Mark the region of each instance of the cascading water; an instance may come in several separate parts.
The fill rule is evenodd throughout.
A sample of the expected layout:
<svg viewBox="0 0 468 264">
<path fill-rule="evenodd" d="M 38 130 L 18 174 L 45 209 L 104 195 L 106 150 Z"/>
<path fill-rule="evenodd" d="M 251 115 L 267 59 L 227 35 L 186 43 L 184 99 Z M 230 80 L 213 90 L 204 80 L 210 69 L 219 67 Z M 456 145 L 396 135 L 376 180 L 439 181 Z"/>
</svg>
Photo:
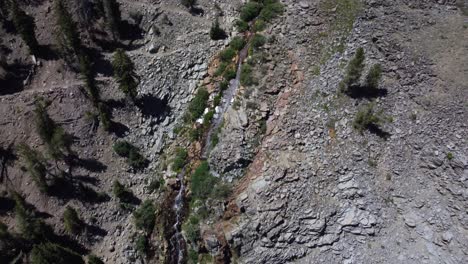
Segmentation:
<svg viewBox="0 0 468 264">
<path fill-rule="evenodd" d="M 176 220 L 173 226 L 173 234 L 170 240 L 170 250 L 171 258 L 170 263 L 183 264 L 186 256 L 185 248 L 185 241 L 181 232 L 181 228 L 183 219 L 185 200 L 184 201 L 185 193 L 185 185 L 184 181 L 186 165 L 177 176 L 180 186 L 177 196 L 175 198 L 173 208 Z M 211 149 L 211 139 L 213 132 L 217 130 L 223 121 L 223 116 L 230 106 L 237 91 L 240 85 L 240 78 L 243 60 L 245 59 L 248 53 L 248 44 L 239 53 L 237 64 L 237 70 L 235 79 L 231 80 L 228 89 L 223 94 L 223 100 L 217 111 L 216 116 L 212 119 L 212 124 L 207 134 L 206 139 L 202 153 L 201 158 L 206 159 L 210 149 Z"/>
<path fill-rule="evenodd" d="M 173 225 L 174 233 L 170 240 L 171 248 L 174 254 L 172 254 L 172 263 L 182 264 L 184 260 L 185 252 L 185 241 L 181 233 L 182 220 L 184 204 L 185 186 L 184 180 L 185 172 L 185 168 L 179 173 L 177 177 L 180 185 L 180 187 L 176 197 L 175 198 L 173 208 L 176 218 L 175 224 Z"/>
</svg>

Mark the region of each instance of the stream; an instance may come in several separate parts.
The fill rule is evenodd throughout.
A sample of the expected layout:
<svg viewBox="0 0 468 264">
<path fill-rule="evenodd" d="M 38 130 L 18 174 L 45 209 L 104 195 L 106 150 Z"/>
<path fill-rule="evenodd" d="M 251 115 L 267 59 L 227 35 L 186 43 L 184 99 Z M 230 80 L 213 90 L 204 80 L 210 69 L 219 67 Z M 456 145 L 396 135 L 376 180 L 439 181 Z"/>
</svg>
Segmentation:
<svg viewBox="0 0 468 264">
<path fill-rule="evenodd" d="M 170 253 L 171 259 L 170 263 L 174 263 L 181 264 L 185 262 L 186 256 L 186 247 L 184 238 L 181 231 L 183 219 L 185 198 L 185 190 L 186 188 L 184 179 L 186 170 L 188 165 L 187 163 L 177 176 L 178 182 L 181 184 L 174 202 L 173 208 L 176 218 L 173 227 L 173 234 L 170 240 Z M 243 60 L 247 57 L 248 51 L 248 44 L 239 52 L 237 67 L 236 77 L 230 81 L 228 88 L 223 93 L 221 104 L 217 108 L 218 110 L 214 116 L 209 130 L 206 136 L 205 142 L 200 159 L 206 159 L 211 149 L 211 139 L 214 132 L 215 134 L 223 121 L 224 113 L 228 110 L 232 103 L 235 95 L 240 85 L 240 78 Z"/>
</svg>

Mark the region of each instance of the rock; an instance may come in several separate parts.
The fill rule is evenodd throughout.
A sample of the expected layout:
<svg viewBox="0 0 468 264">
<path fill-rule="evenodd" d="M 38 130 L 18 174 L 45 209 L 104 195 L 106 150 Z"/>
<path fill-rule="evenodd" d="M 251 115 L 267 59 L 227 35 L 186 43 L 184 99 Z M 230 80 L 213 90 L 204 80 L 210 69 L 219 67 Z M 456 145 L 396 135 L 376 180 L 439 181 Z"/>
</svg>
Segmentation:
<svg viewBox="0 0 468 264">
<path fill-rule="evenodd" d="M 299 4 L 300 7 L 304 9 L 308 9 L 309 7 L 309 3 L 308 3 L 304 1 L 300 1 Z"/>
</svg>

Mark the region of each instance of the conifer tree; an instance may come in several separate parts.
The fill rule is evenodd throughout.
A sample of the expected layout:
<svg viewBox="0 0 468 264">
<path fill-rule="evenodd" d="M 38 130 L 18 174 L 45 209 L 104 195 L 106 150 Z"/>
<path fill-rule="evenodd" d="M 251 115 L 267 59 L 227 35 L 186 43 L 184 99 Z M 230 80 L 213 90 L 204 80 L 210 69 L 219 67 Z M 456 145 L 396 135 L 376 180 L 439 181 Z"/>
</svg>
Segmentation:
<svg viewBox="0 0 468 264">
<path fill-rule="evenodd" d="M 56 33 L 57 40 L 58 42 L 63 56 L 70 62 L 70 57 L 76 57 L 80 53 L 81 43 L 79 38 L 79 34 L 76 27 L 75 23 L 72 19 L 71 15 L 68 11 L 66 6 L 63 0 L 55 0 L 55 6 L 54 6 L 58 29 Z"/>
<path fill-rule="evenodd" d="M 37 151 L 32 149 L 24 143 L 23 143 L 18 146 L 19 155 L 24 159 L 26 168 L 32 179 L 38 187 L 41 192 L 46 193 L 48 190 L 48 185 L 46 179 L 47 169 L 43 158 L 41 154 Z"/>
<path fill-rule="evenodd" d="M 29 48 L 30 53 L 37 53 L 39 46 L 35 34 L 35 23 L 33 17 L 29 16 L 19 7 L 17 1 L 13 0 L 11 3 L 11 16 L 16 30 L 20 35 L 23 40 Z"/>
<path fill-rule="evenodd" d="M 216 17 L 216 19 L 212 26 L 210 30 L 210 38 L 213 40 L 218 40 L 226 38 L 226 32 L 220 27 L 218 19 Z"/>
<path fill-rule="evenodd" d="M 120 8 L 118 2 L 115 0 L 101 0 L 103 1 L 103 5 L 106 22 L 107 25 L 114 39 L 115 39 L 119 38 L 120 34 L 121 14 Z"/>
<path fill-rule="evenodd" d="M 121 49 L 117 49 L 114 54 L 112 63 L 114 72 L 114 76 L 119 84 L 119 89 L 121 90 L 128 96 L 133 100 L 137 97 L 137 86 L 138 84 L 136 79 L 136 75 L 134 71 L 134 64 L 125 52 L 125 51 Z"/>
</svg>

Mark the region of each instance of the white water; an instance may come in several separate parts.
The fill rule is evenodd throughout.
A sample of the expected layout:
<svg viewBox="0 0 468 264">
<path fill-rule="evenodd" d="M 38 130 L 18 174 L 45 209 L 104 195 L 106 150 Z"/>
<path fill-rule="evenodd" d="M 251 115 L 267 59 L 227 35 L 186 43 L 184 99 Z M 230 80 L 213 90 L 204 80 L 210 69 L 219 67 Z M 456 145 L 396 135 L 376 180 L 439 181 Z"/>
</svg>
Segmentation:
<svg viewBox="0 0 468 264">
<path fill-rule="evenodd" d="M 182 217 L 184 202 L 185 185 L 184 181 L 185 169 L 184 167 L 182 171 L 177 177 L 180 184 L 180 188 L 174 202 L 173 208 L 176 216 L 176 221 L 173 226 L 174 234 L 170 241 L 172 249 L 177 252 L 177 256 L 176 263 L 181 264 L 183 263 L 184 253 L 184 248 L 183 246 L 185 242 L 183 237 L 181 233 Z"/>
</svg>

